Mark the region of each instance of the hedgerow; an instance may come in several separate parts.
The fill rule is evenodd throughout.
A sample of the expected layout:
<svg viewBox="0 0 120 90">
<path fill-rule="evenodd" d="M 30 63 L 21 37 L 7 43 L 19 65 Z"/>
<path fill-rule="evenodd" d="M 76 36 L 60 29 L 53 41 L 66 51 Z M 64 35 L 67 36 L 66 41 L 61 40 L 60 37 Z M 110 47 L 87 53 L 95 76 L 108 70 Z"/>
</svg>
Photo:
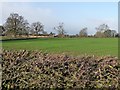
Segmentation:
<svg viewBox="0 0 120 90">
<path fill-rule="evenodd" d="M 39 88 L 44 89 L 48 88 L 50 89 L 54 89 L 65 88 L 63 89 L 69 88 L 67 89 L 74 88 L 79 88 L 86 89 L 84 88 L 91 89 L 99 89 L 103 88 L 115 90 L 120 89 L 120 78 L 119 73 L 120 75 L 120 69 L 119 62 L 118 58 L 110 56 L 102 57 L 85 56 L 83 57 L 74 57 L 66 55 L 60 54 L 62 55 L 49 54 L 41 52 L 35 51 L 19 50 L 21 51 L 9 50 L 3 50 L 2 55 L 2 88 L 5 89 L 30 89 L 34 88 L 38 89 Z"/>
</svg>

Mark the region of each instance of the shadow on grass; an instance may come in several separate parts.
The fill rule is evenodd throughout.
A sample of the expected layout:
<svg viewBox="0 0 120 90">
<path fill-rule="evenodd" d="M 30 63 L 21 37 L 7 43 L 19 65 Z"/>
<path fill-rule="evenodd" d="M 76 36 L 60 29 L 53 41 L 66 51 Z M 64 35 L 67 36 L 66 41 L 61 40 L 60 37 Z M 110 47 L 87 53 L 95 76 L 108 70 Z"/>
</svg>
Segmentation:
<svg viewBox="0 0 120 90">
<path fill-rule="evenodd" d="M 0 40 L 0 42 L 3 41 L 1 42 L 8 41 L 13 41 L 26 40 L 49 40 L 54 39 L 49 37 L 47 38 L 16 38 L 8 39 L 4 39 Z M 54 40 L 63 40 L 63 38 L 61 38 L 55 37 Z"/>
<path fill-rule="evenodd" d="M 40 38 L 15 38 L 13 39 L 8 39 L 0 40 L 0 41 L 4 42 L 2 41 L 11 41 L 24 40 L 29 40 L 38 39 Z"/>
</svg>

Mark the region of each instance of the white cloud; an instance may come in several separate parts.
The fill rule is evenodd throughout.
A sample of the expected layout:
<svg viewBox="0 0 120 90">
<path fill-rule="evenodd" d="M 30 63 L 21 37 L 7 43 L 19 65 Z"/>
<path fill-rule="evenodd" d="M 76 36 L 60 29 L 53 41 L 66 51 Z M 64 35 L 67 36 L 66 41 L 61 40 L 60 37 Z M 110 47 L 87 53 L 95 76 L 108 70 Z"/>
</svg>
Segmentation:
<svg viewBox="0 0 120 90">
<path fill-rule="evenodd" d="M 47 8 L 43 8 L 45 9 L 39 8 L 29 7 L 29 4 L 25 3 L 24 5 L 24 3 L 20 3 L 20 5 L 20 7 L 18 2 L 17 4 L 19 5 L 17 5 L 14 3 L 4 3 L 3 6 L 3 20 L 6 20 L 4 19 L 8 17 L 10 13 L 17 13 L 21 15 L 22 15 L 29 20 L 31 21 L 29 22 L 34 21 L 38 20 L 36 21 L 43 20 L 43 18 L 47 18 L 47 17 L 52 15 L 52 10 L 51 10 Z"/>
<path fill-rule="evenodd" d="M 4 11 L 0 12 L 1 13 L 3 14 L 0 14 L 0 21 L 1 19 L 0 24 L 1 24 L 3 20 L 3 24 L 7 18 L 8 17 L 10 13 L 18 13 L 20 15 L 24 16 L 25 20 L 26 18 L 30 24 L 34 22 L 39 21 L 45 25 L 45 30 L 49 32 L 51 31 L 54 32 L 53 27 L 57 25 L 58 25 L 59 22 L 61 22 L 60 18 L 57 17 L 55 11 L 49 8 L 33 7 L 30 6 L 30 3 L 22 3 L 18 4 L 14 3 L 3 3 L 3 7 L 1 6 L 1 2 L 0 4 L 0 8 Z M 82 29 L 84 27 L 88 27 L 88 33 L 90 34 L 94 34 L 96 32 L 95 27 L 99 26 L 101 24 L 105 23 L 109 25 L 111 29 L 119 30 L 118 29 L 118 24 L 117 26 L 118 19 L 116 18 L 112 18 L 100 19 L 92 18 L 90 19 L 85 19 L 87 20 L 83 22 L 79 21 L 78 22 L 74 21 L 73 22 L 67 21 L 62 21 L 65 23 L 65 27 L 66 31 L 70 34 L 78 34 L 81 28 Z"/>
<path fill-rule="evenodd" d="M 24 16 L 25 20 L 26 18 L 30 24 L 34 22 L 39 21 L 45 25 L 45 29 L 50 31 L 50 29 L 52 29 L 55 25 L 56 24 L 57 24 L 59 20 L 57 18 L 54 13 L 54 11 L 48 8 L 33 7 L 29 6 L 29 3 L 20 3 L 20 5 L 17 3 L 18 4 L 14 3 L 4 3 L 3 6 L 3 10 L 2 17 L 3 15 L 2 19 L 4 24 L 5 22 L 5 21 L 10 14 L 11 13 L 18 13 L 20 15 Z"/>
<path fill-rule="evenodd" d="M 111 28 L 109 29 L 116 30 L 118 33 L 118 18 L 108 18 L 110 17 L 103 19 L 92 19 L 88 20 L 89 22 L 88 23 L 92 26 L 98 27 L 100 25 L 105 23 L 106 24 Z"/>
<path fill-rule="evenodd" d="M 78 21 L 74 22 L 65 22 L 65 26 L 67 27 L 65 27 L 68 33 L 71 34 L 78 34 L 81 29 L 85 27 L 89 28 L 88 29 L 88 34 L 95 34 L 96 33 L 96 29 L 94 29 L 100 25 L 105 23 L 106 24 L 111 28 L 109 29 L 116 30 L 118 33 L 118 19 L 116 18 L 108 18 L 110 17 L 103 19 L 104 18 L 100 19 L 94 18 L 90 17 L 92 18 L 86 19 L 83 21 L 82 22 L 80 21 L 76 22 Z"/>
</svg>

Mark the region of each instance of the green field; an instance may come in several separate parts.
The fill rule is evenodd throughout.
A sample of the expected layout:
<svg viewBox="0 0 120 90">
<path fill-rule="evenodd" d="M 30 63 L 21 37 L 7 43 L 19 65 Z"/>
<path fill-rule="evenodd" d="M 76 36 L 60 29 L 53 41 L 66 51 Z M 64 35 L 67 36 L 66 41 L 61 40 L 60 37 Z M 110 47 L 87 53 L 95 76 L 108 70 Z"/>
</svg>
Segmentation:
<svg viewBox="0 0 120 90">
<path fill-rule="evenodd" d="M 43 52 L 54 53 L 63 53 L 71 55 L 79 56 L 80 55 L 87 55 L 85 54 L 89 55 L 102 56 L 110 55 L 114 56 L 118 56 L 118 39 L 116 38 L 41 38 L 37 39 L 23 40 L 2 41 L 4 42 L 2 44 L 3 48 L 4 49 L 11 49 L 20 50 L 24 49 L 29 50 L 42 50 Z"/>
</svg>

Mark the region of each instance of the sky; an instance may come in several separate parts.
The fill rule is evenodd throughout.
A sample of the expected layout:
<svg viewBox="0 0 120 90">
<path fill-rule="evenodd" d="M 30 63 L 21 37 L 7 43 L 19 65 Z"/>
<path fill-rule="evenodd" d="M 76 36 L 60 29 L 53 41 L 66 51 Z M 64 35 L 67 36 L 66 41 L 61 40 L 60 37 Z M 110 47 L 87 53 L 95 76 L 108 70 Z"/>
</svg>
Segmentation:
<svg viewBox="0 0 120 90">
<path fill-rule="evenodd" d="M 58 26 L 59 23 L 62 22 L 64 23 L 64 27 L 65 31 L 69 34 L 78 34 L 81 29 L 85 27 L 89 28 L 88 29 L 88 34 L 95 34 L 96 31 L 95 28 L 104 23 L 108 25 L 110 28 L 110 29 L 118 31 L 118 3 L 116 2 L 3 2 L 5 3 L 0 3 L 0 9 L 2 9 L 0 13 L 0 24 L 3 25 L 10 14 L 11 13 L 18 13 L 18 14 L 23 16 L 25 20 L 26 18 L 30 24 L 38 21 L 45 25 L 44 26 L 45 31 L 50 32 L 54 32 L 56 33 L 53 27 Z"/>
</svg>

